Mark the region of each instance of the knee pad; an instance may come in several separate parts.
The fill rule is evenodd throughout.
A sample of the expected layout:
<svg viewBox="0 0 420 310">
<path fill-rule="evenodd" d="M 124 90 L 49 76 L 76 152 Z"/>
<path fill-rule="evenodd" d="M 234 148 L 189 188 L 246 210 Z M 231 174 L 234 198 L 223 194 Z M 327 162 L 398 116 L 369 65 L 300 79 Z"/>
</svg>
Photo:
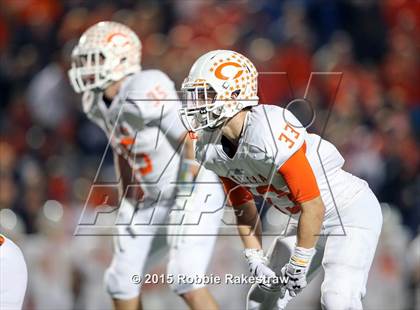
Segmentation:
<svg viewBox="0 0 420 310">
<path fill-rule="evenodd" d="M 175 293 L 179 295 L 201 288 L 206 286 L 205 279 L 205 272 L 194 272 L 194 270 L 188 270 L 187 266 L 183 266 L 178 263 L 170 262 L 168 265 L 168 274 L 173 277 L 173 281 L 169 285 L 171 290 Z"/>
<path fill-rule="evenodd" d="M 332 257 L 324 257 L 323 265 L 324 271 L 324 280 L 321 286 L 321 302 L 323 309 L 331 310 L 362 310 L 362 298 L 364 297 L 366 290 L 365 276 L 367 275 L 367 270 L 360 268 L 356 268 L 354 265 L 346 264 L 340 261 L 337 263 L 332 263 L 330 262 L 336 258 Z"/>
<path fill-rule="evenodd" d="M 179 282 L 177 283 L 170 284 L 170 287 L 173 292 L 178 295 L 182 295 L 190 292 L 197 289 L 202 288 L 206 286 L 205 284 L 200 284 L 188 282 L 189 281 L 188 276 L 189 275 L 182 275 L 187 277 L 187 279 L 185 282 L 181 280 L 177 281 Z"/>
<path fill-rule="evenodd" d="M 170 284 L 170 288 L 178 295 L 183 294 L 196 289 L 201 288 L 206 286 L 206 271 L 211 255 L 211 250 L 206 245 L 202 243 L 188 242 L 188 246 L 179 247 L 175 249 L 171 249 L 169 262 L 167 268 L 167 273 L 173 277 L 174 281 Z M 189 237 L 191 239 L 198 238 L 200 237 Z"/>
<path fill-rule="evenodd" d="M 139 275 L 130 271 L 130 268 L 121 268 L 121 266 L 117 266 L 113 264 L 105 271 L 104 277 L 104 283 L 106 291 L 108 292 L 113 299 L 120 299 L 125 300 L 134 298 L 140 294 L 141 287 L 141 283 L 137 283 L 137 278 L 134 277 Z"/>
<path fill-rule="evenodd" d="M 168 273 L 173 276 L 173 281 L 169 285 L 171 290 L 178 295 L 181 295 L 206 286 L 205 278 L 205 274 L 203 272 L 202 274 L 190 272 L 173 272 L 175 273 Z"/>
<path fill-rule="evenodd" d="M 347 291 L 335 289 L 330 289 L 332 290 L 323 291 L 321 297 L 321 305 L 324 310 L 363 310 L 361 299 L 361 294 L 352 293 L 351 291 Z"/>
</svg>

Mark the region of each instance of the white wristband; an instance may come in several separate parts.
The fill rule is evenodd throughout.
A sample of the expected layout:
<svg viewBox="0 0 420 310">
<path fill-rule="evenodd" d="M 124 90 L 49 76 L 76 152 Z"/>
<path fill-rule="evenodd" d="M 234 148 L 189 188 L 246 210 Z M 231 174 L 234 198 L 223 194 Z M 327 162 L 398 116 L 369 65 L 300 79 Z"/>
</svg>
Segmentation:
<svg viewBox="0 0 420 310">
<path fill-rule="evenodd" d="M 306 249 L 306 248 L 296 246 L 292 255 L 290 259 L 290 263 L 302 267 L 307 267 L 310 263 L 312 259 L 316 252 L 315 248 Z"/>
</svg>

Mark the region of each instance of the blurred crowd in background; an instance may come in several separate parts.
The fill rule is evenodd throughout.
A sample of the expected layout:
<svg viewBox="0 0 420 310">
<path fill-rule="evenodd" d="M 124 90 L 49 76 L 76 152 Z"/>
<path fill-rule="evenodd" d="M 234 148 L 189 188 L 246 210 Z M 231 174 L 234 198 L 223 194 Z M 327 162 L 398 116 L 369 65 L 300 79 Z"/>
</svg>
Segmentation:
<svg viewBox="0 0 420 310">
<path fill-rule="evenodd" d="M 83 115 L 79 96 L 71 89 L 67 76 L 72 48 L 83 31 L 94 23 L 104 20 L 120 21 L 135 30 L 142 42 L 142 67 L 161 69 L 174 80 L 178 89 L 195 59 L 202 54 L 212 49 L 231 49 L 244 53 L 253 61 L 260 73 L 260 97 L 263 103 L 284 106 L 293 99 L 306 96 L 316 111 L 316 120 L 309 130 L 320 133 L 335 144 L 345 157 L 347 170 L 366 179 L 383 204 L 385 221 L 382 238 L 371 274 L 370 309 L 413 309 L 420 306 L 419 288 L 420 278 L 420 241 L 418 235 L 420 216 L 419 138 L 420 134 L 420 0 L 353 1 L 313 0 L 283 1 L 277 0 L 179 1 L 89 0 L 1 0 L 0 8 L 0 229 L 22 246 L 30 269 L 30 281 L 26 305 L 27 309 L 101 309 L 110 305 L 101 285 L 102 274 L 111 256 L 109 239 L 97 237 L 73 238 L 73 232 L 107 143 L 105 135 Z M 100 176 L 105 180 L 113 175 L 112 158 L 108 156 Z M 238 239 L 223 239 L 216 252 L 228 247 Z M 211 265 L 216 272 L 223 273 L 222 266 Z M 231 256 L 240 260 L 240 249 Z M 314 307 L 318 306 L 315 292 Z"/>
</svg>

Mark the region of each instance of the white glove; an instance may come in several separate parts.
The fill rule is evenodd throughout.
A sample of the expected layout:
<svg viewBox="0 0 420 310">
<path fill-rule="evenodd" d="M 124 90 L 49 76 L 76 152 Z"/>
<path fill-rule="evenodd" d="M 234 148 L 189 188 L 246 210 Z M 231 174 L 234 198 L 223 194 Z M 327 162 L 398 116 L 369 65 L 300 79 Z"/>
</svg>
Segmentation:
<svg viewBox="0 0 420 310">
<path fill-rule="evenodd" d="M 263 250 L 253 249 L 249 248 L 244 250 L 244 254 L 248 262 L 249 268 L 252 275 L 260 280 L 259 285 L 262 288 L 266 290 L 272 291 L 280 289 L 280 283 L 278 278 L 274 271 L 267 266 L 268 260 L 266 256 L 264 256 Z"/>
<path fill-rule="evenodd" d="M 96 93 L 93 91 L 85 91 L 82 95 L 82 104 L 83 112 L 87 114 L 91 113 L 91 111 L 97 101 L 97 93 Z"/>
<path fill-rule="evenodd" d="M 307 284 L 306 277 L 307 271 L 310 264 L 312 258 L 316 252 L 314 248 L 308 249 L 300 247 L 295 247 L 294 252 L 289 261 L 281 270 L 282 276 L 288 277 L 287 284 L 281 287 L 281 298 L 283 298 L 287 290 L 291 297 L 295 297 Z"/>
<path fill-rule="evenodd" d="M 82 105 L 83 111 L 87 116 L 90 119 L 100 126 L 102 129 L 106 130 L 107 126 L 103 117 L 101 110 L 100 110 L 98 105 L 102 97 L 102 93 L 97 91 L 85 91 L 82 96 Z M 117 152 L 120 153 L 119 148 L 116 148 Z M 113 141 L 113 139 L 110 140 Z"/>
</svg>

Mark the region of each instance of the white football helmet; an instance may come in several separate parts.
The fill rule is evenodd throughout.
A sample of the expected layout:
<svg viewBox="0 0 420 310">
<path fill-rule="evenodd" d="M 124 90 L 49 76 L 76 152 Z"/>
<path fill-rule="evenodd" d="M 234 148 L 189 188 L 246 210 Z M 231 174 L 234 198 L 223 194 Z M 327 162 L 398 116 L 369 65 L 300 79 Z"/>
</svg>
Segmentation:
<svg viewBox="0 0 420 310">
<path fill-rule="evenodd" d="M 255 67 L 250 60 L 237 52 L 226 50 L 215 50 L 202 55 L 194 64 L 191 69 L 189 75 L 182 84 L 182 90 L 184 94 L 183 107 L 180 111 L 180 116 L 185 127 L 190 131 L 194 132 L 206 128 L 214 129 L 246 107 L 258 105 L 257 86 L 257 81 L 258 73 Z"/>
<path fill-rule="evenodd" d="M 83 34 L 72 52 L 72 67 L 68 72 L 70 80 L 74 89 L 77 93 L 84 92 L 88 90 L 97 89 L 103 90 L 113 82 L 117 81 L 126 76 L 140 70 L 141 47 L 141 43 L 138 37 L 131 29 L 124 25 L 116 22 L 104 21 L 96 24 L 87 29 Z"/>
</svg>

